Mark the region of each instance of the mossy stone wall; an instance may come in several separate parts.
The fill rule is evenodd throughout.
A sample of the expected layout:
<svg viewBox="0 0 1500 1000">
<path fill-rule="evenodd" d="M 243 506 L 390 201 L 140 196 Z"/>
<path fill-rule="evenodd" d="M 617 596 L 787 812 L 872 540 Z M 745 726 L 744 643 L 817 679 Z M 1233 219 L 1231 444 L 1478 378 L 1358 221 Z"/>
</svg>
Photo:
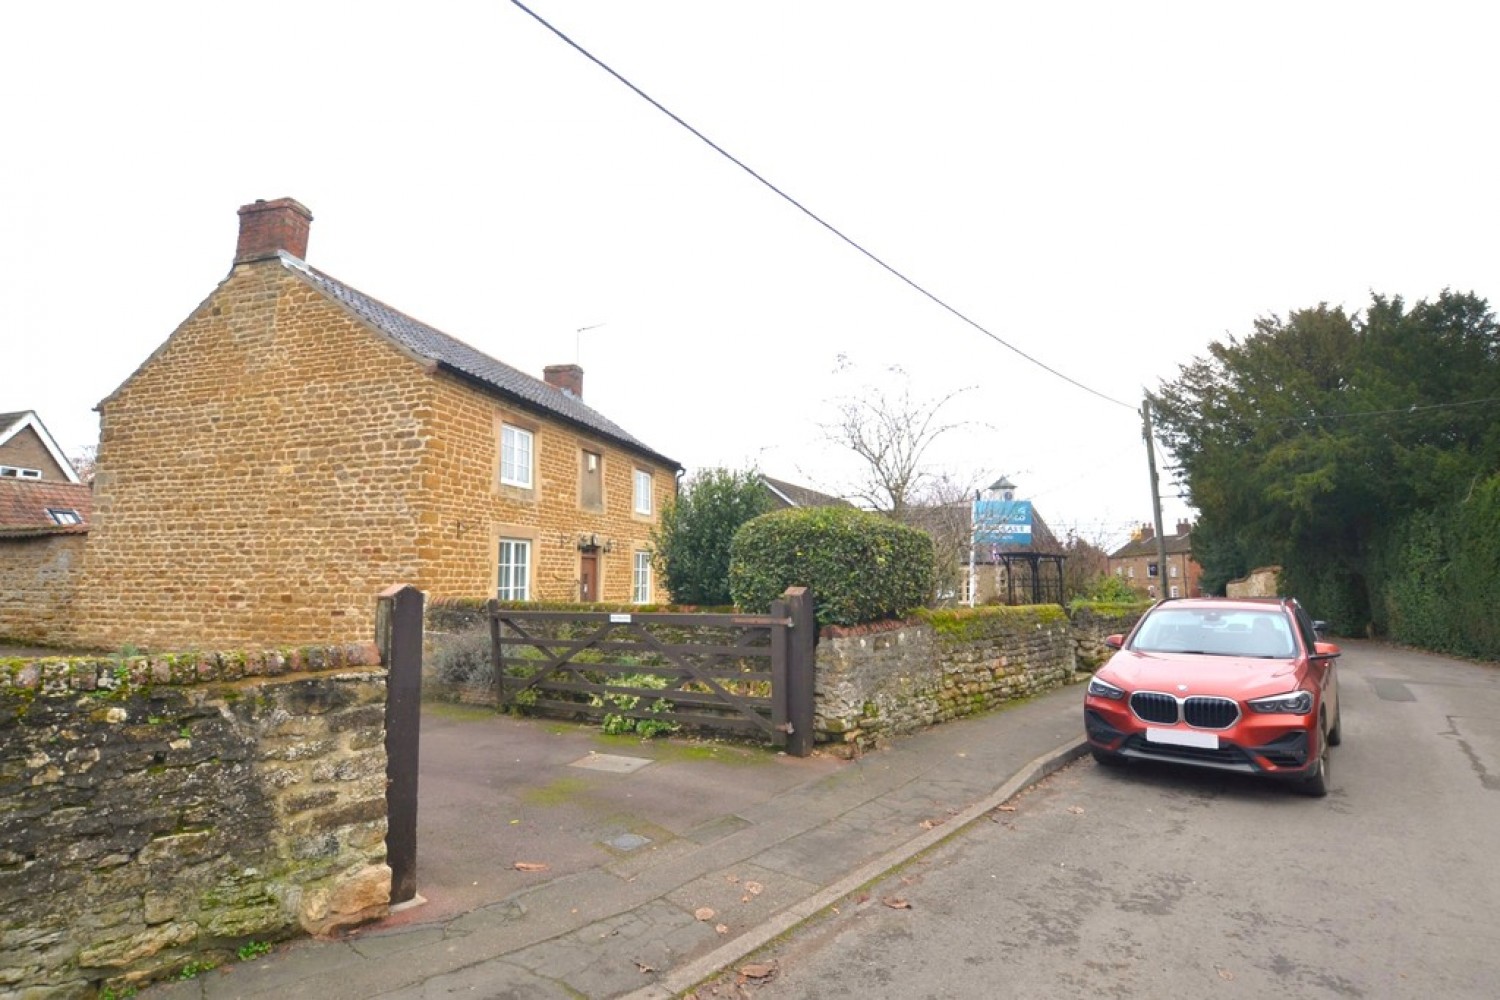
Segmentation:
<svg viewBox="0 0 1500 1000">
<path fill-rule="evenodd" d="M 107 986 L 118 994 L 133 985 L 227 958 L 245 941 L 329 932 L 382 916 L 389 910 L 390 870 L 385 863 L 386 824 L 384 722 L 387 677 L 371 645 L 264 652 L 97 659 L 0 660 L 0 996 L 88 997 Z"/>
</svg>

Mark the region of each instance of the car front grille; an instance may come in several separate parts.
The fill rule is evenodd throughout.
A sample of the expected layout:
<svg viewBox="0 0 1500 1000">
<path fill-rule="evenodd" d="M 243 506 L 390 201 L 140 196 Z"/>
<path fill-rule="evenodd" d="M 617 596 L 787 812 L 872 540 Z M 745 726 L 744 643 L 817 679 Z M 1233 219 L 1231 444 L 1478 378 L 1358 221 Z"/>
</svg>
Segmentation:
<svg viewBox="0 0 1500 1000">
<path fill-rule="evenodd" d="M 1240 714 L 1238 704 L 1231 699 L 1209 696 L 1192 696 L 1182 700 L 1163 692 L 1134 692 L 1129 703 L 1135 715 L 1144 722 L 1171 725 L 1181 721 L 1194 728 L 1219 730 L 1229 728 L 1238 721 Z"/>
<path fill-rule="evenodd" d="M 1196 728 L 1215 729 L 1225 729 L 1235 724 L 1239 717 L 1239 707 L 1235 701 L 1220 697 L 1194 696 L 1186 699 L 1183 706 L 1184 718 L 1188 725 Z"/>
<path fill-rule="evenodd" d="M 1177 699 L 1170 695 L 1154 692 L 1136 692 L 1131 697 L 1131 707 L 1137 717 L 1146 722 L 1168 724 L 1174 724 L 1178 721 L 1179 711 Z"/>
<path fill-rule="evenodd" d="M 1234 771 L 1254 771 L 1258 769 L 1244 751 L 1234 745 L 1224 745 L 1217 749 L 1196 748 L 1150 742 L 1141 735 L 1133 735 L 1122 745 L 1121 750 L 1132 756 L 1206 765 Z"/>
</svg>

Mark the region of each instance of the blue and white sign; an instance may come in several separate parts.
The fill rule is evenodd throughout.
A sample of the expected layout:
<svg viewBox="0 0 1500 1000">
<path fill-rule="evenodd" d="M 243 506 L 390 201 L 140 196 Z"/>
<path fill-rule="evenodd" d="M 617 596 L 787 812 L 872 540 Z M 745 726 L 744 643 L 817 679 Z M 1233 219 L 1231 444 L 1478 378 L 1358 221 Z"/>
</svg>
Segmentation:
<svg viewBox="0 0 1500 1000">
<path fill-rule="evenodd" d="M 973 513 L 975 540 L 976 544 L 987 544 L 993 546 L 1029 546 L 1032 540 L 1033 511 L 1031 501 L 975 500 Z"/>
</svg>

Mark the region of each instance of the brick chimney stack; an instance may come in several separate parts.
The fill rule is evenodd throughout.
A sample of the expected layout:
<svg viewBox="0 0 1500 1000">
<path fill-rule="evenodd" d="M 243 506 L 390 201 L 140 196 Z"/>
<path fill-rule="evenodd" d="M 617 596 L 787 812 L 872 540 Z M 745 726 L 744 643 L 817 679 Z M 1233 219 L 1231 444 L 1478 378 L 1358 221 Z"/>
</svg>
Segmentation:
<svg viewBox="0 0 1500 1000">
<path fill-rule="evenodd" d="M 240 225 L 235 263 L 267 259 L 283 251 L 301 260 L 305 260 L 312 216 L 308 209 L 293 199 L 283 198 L 272 201 L 259 200 L 239 208 Z"/>
<path fill-rule="evenodd" d="M 1154 526 L 1149 524 L 1143 524 L 1140 533 L 1140 541 L 1151 541 L 1154 537 Z"/>
<path fill-rule="evenodd" d="M 1181 518 L 1177 523 L 1176 535 L 1181 536 L 1190 533 L 1192 526 L 1191 522 Z"/>
<path fill-rule="evenodd" d="M 549 384 L 582 400 L 583 369 L 578 364 L 548 365 L 544 370 L 544 380 Z"/>
</svg>

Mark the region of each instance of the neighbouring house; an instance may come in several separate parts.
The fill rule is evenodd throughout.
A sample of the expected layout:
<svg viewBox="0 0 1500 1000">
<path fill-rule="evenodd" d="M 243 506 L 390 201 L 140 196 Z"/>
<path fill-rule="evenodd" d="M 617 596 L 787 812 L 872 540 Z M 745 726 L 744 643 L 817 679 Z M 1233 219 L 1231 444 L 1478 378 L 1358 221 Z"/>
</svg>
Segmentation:
<svg viewBox="0 0 1500 1000">
<path fill-rule="evenodd" d="M 1192 557 L 1191 521 L 1178 520 L 1175 534 L 1163 538 L 1166 557 L 1165 573 L 1159 565 L 1159 554 L 1153 526 L 1145 523 L 1133 534 L 1131 540 L 1109 555 L 1109 572 L 1122 580 L 1138 593 L 1147 598 L 1201 596 L 1201 568 Z"/>
<path fill-rule="evenodd" d="M 51 644 L 60 641 L 69 625 L 67 606 L 81 566 L 92 507 L 92 495 L 33 410 L 0 414 L 0 640 L 29 644 Z"/>
<path fill-rule="evenodd" d="M 841 506 L 854 506 L 849 501 L 781 480 L 761 475 L 760 481 L 772 498 L 778 509 Z"/>
<path fill-rule="evenodd" d="M 305 263 L 312 214 L 291 198 L 240 207 L 238 240 L 231 271 L 185 321 L 98 408 L 101 420 L 94 511 L 82 588 L 81 641 L 110 648 L 124 642 L 146 648 L 369 640 L 378 593 L 393 584 L 410 584 L 435 597 L 655 603 L 665 596 L 652 570 L 650 537 L 663 503 L 674 496 L 681 466 L 583 402 L 583 369 L 560 364 L 533 378 Z"/>
</svg>

